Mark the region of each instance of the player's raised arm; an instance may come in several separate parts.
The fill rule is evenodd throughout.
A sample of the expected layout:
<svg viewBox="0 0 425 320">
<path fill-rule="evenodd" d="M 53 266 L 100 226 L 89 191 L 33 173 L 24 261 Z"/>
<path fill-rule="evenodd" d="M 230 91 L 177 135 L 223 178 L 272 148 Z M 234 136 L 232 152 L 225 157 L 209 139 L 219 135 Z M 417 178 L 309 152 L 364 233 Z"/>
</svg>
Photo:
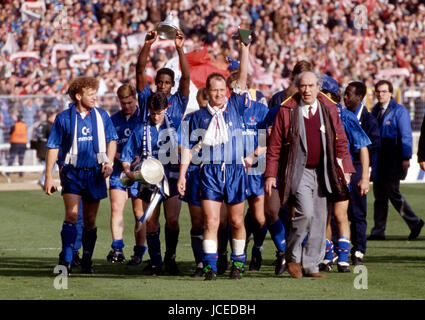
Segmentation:
<svg viewBox="0 0 425 320">
<path fill-rule="evenodd" d="M 147 84 L 146 67 L 148 60 L 149 54 L 152 44 L 156 41 L 157 37 L 157 31 L 149 31 L 146 35 L 144 44 L 139 54 L 136 66 L 136 88 L 138 92 L 144 91 L 143 90 Z"/>
<path fill-rule="evenodd" d="M 179 61 L 181 69 L 181 73 L 182 73 L 179 85 L 179 89 L 185 98 L 189 98 L 190 88 L 190 74 L 189 65 L 183 50 L 184 40 L 184 36 L 183 32 L 179 29 L 177 32 L 175 42 L 176 49 L 178 53 L 179 57 Z"/>
<path fill-rule="evenodd" d="M 249 60 L 249 48 L 250 44 L 246 44 L 241 40 L 243 39 L 239 39 L 240 47 L 240 69 L 239 76 L 237 80 L 237 86 L 243 91 L 247 89 L 248 68 Z"/>
</svg>

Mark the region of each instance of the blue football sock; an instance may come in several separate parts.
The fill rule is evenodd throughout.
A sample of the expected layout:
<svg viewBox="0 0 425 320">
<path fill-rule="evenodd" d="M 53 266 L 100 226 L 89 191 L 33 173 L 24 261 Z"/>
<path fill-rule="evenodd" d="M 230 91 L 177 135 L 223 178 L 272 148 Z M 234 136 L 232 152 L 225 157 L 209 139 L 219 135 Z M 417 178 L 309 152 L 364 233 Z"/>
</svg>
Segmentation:
<svg viewBox="0 0 425 320">
<path fill-rule="evenodd" d="M 141 259 L 143 259 L 143 257 L 147 248 L 146 246 L 140 245 L 136 245 L 133 247 L 134 255 L 140 258 Z"/>
<path fill-rule="evenodd" d="M 148 250 L 150 257 L 152 266 L 153 265 L 159 267 L 162 265 L 161 247 L 160 242 L 160 229 L 159 227 L 157 232 L 147 233 L 146 238 L 148 246 Z"/>
<path fill-rule="evenodd" d="M 196 265 L 197 264 L 201 263 L 204 255 L 202 243 L 204 230 L 192 230 L 190 231 L 191 237 L 191 244 L 193 253 L 194 255 Z"/>
<path fill-rule="evenodd" d="M 230 258 L 233 262 L 238 262 L 243 264 L 244 266 L 246 259 L 246 255 L 245 253 L 240 255 L 235 255 L 232 251 Z"/>
<path fill-rule="evenodd" d="M 203 264 L 206 268 L 209 265 L 214 272 L 217 272 L 217 267 L 218 253 L 208 253 L 210 254 L 205 253 L 203 259 Z"/>
<path fill-rule="evenodd" d="M 348 263 L 348 256 L 351 248 L 349 239 L 345 237 L 340 237 L 338 240 L 338 263 L 339 263 L 343 262 Z"/>
<path fill-rule="evenodd" d="M 175 255 L 178 241 L 179 233 L 179 229 L 175 230 L 172 230 L 167 227 L 167 225 L 165 225 L 165 237 L 166 249 L 165 254 L 167 257 L 171 257 Z"/>
<path fill-rule="evenodd" d="M 286 248 L 285 228 L 284 227 L 280 219 L 277 219 L 274 223 L 268 226 L 269 231 L 271 235 L 273 241 L 278 251 L 285 252 Z"/>
<path fill-rule="evenodd" d="M 83 254 L 82 260 L 87 261 L 91 261 L 91 260 L 94 250 L 97 238 L 97 228 L 95 228 L 90 230 L 84 229 L 83 230 L 82 238 Z"/>
<path fill-rule="evenodd" d="M 74 254 L 78 254 L 77 253 L 82 246 L 82 242 L 83 222 L 82 203 L 80 200 L 80 202 L 78 216 L 77 222 L 76 225 L 77 235 L 74 244 L 73 250 Z"/>
<path fill-rule="evenodd" d="M 125 246 L 124 243 L 123 239 L 118 239 L 120 240 L 113 240 L 111 247 L 112 249 L 117 250 L 122 252 L 122 250 L 124 247 Z"/>
<path fill-rule="evenodd" d="M 334 245 L 332 241 L 327 239 L 326 240 L 326 251 L 324 259 L 331 261 L 333 261 L 333 257 Z"/>
<path fill-rule="evenodd" d="M 61 254 L 63 260 L 70 263 L 73 261 L 73 248 L 76 236 L 77 236 L 77 231 L 76 226 L 72 223 L 64 220 L 61 232 L 62 247 L 62 251 Z"/>
</svg>

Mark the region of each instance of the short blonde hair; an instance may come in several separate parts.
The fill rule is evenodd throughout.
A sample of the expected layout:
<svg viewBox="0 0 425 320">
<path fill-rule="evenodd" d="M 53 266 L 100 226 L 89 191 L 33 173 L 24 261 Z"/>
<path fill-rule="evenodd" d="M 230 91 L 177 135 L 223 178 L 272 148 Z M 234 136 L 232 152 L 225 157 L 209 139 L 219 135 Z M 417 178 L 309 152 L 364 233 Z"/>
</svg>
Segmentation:
<svg viewBox="0 0 425 320">
<path fill-rule="evenodd" d="M 135 98 L 136 96 L 136 89 L 130 84 L 127 83 L 120 86 L 117 91 L 117 95 L 119 99 L 124 98 L 126 98 L 130 96 Z"/>
</svg>

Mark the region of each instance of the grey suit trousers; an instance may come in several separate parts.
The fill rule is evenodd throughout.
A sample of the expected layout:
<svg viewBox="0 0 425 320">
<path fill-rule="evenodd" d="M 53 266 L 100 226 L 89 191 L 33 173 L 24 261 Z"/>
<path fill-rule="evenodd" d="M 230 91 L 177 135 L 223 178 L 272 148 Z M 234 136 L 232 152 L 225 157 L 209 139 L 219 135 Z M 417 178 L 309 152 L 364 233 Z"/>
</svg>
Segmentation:
<svg viewBox="0 0 425 320">
<path fill-rule="evenodd" d="M 309 274 L 319 272 L 318 264 L 323 260 L 325 253 L 327 206 L 327 200 L 323 191 L 323 183 L 318 171 L 304 168 L 301 180 L 296 192 L 293 194 L 295 214 L 291 222 L 291 227 L 287 242 L 287 255 L 286 257 L 289 262 L 294 262 L 301 263 L 305 273 Z M 306 236 L 308 237 L 303 248 L 302 243 Z"/>
</svg>

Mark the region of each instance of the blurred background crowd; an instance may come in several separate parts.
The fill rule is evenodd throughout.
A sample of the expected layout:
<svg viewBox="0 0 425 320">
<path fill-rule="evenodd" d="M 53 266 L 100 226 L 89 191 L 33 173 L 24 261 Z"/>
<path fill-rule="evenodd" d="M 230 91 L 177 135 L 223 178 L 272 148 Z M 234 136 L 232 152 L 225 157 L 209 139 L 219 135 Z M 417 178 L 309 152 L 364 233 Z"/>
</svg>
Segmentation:
<svg viewBox="0 0 425 320">
<path fill-rule="evenodd" d="M 194 52 L 207 46 L 210 57 L 218 68 L 227 68 L 226 56 L 238 60 L 238 50 L 232 35 L 239 27 L 253 30 L 254 40 L 251 46 L 251 87 L 262 91 L 267 98 L 288 86 L 290 73 L 296 62 L 302 59 L 312 61 L 317 71 L 329 74 L 340 82 L 342 89 L 348 82 L 356 80 L 364 81 L 370 89 L 368 107 L 373 105 L 373 84 L 379 79 L 386 78 L 394 83 L 396 99 L 411 110 L 413 130 L 419 130 L 425 108 L 425 0 L 404 1 L 374 0 L 358 1 L 298 0 L 61 0 L 22 1 L 18 0 L 2 0 L 0 7 L 0 143 L 6 142 L 10 128 L 18 114 L 22 114 L 29 129 L 29 137 L 35 122 L 42 120 L 45 109 L 53 107 L 61 110 L 65 104 L 67 85 L 72 77 L 84 74 L 97 77 L 100 82 L 101 105 L 112 111 L 118 106 L 113 95 L 117 87 L 124 82 L 133 80 L 138 51 L 143 43 L 146 32 L 154 29 L 171 11 L 185 35 L 185 52 Z M 176 55 L 173 42 L 162 41 L 154 48 L 147 72 L 153 78 L 155 71 Z"/>
</svg>

